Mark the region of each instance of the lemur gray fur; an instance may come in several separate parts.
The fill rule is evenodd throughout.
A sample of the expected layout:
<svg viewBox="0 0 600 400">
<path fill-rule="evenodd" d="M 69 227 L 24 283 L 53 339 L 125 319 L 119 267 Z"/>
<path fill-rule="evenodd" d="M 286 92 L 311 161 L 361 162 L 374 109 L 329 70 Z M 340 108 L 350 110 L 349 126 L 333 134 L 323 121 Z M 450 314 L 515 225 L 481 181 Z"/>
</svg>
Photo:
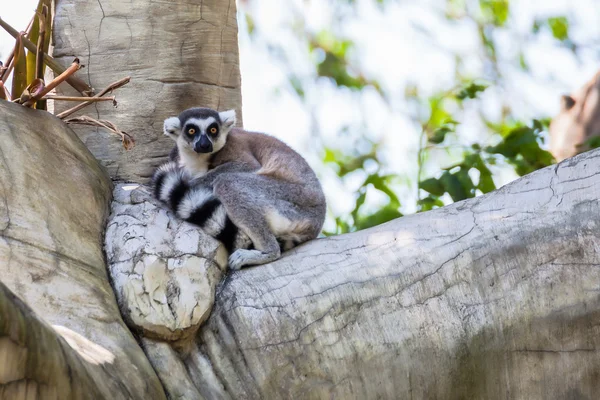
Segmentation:
<svg viewBox="0 0 600 400">
<path fill-rule="evenodd" d="M 317 237 L 321 230 L 325 218 L 326 204 L 321 186 L 314 172 L 301 156 L 281 141 L 266 134 L 246 131 L 233 127 L 236 119 L 234 110 L 220 112 L 207 108 L 192 108 L 182 112 L 179 116 L 166 119 L 164 125 L 164 134 L 176 141 L 176 146 L 171 155 L 171 161 L 158 169 L 153 178 L 156 197 L 167 204 L 180 218 L 200 226 L 209 234 L 221 241 L 229 252 L 229 268 L 238 269 L 244 266 L 264 264 L 280 257 L 281 252 L 280 243 L 285 250 Z"/>
</svg>

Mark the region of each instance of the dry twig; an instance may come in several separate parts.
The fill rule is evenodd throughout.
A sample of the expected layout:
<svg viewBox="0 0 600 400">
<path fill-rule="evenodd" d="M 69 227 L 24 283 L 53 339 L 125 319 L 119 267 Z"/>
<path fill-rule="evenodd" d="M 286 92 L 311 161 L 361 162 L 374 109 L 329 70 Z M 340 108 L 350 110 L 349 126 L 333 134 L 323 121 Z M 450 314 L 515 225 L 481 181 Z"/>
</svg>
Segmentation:
<svg viewBox="0 0 600 400">
<path fill-rule="evenodd" d="M 97 120 L 88 116 L 79 116 L 81 117 L 76 117 L 65 120 L 66 123 L 71 124 L 79 124 L 91 126 L 101 127 L 108 130 L 110 132 L 120 136 L 123 146 L 126 150 L 130 150 L 134 147 L 135 143 L 134 139 L 130 135 L 123 131 L 117 128 L 112 122 L 105 120 Z"/>
<path fill-rule="evenodd" d="M 114 106 L 118 105 L 115 96 L 107 97 L 92 97 L 88 98 L 84 97 L 70 96 L 46 95 L 40 100 L 46 100 L 69 101 L 76 101 L 81 102 L 83 101 L 91 103 L 93 102 L 112 101 Z"/>
<path fill-rule="evenodd" d="M 42 91 L 38 93 L 24 103 L 25 106 L 30 106 L 49 92 L 61 83 L 65 81 L 77 71 L 81 68 L 81 65 L 78 58 L 76 58 L 68 69 L 50 82 L 45 87 Z"/>
<path fill-rule="evenodd" d="M 91 99 L 96 98 L 100 98 L 106 94 L 111 92 L 116 89 L 121 87 L 130 82 L 130 77 L 127 77 L 120 80 L 110 84 L 109 86 L 104 89 L 99 93 L 93 97 L 78 105 L 62 112 L 62 113 L 57 114 L 57 117 L 63 119 L 80 110 L 90 104 L 91 104 Z"/>
</svg>

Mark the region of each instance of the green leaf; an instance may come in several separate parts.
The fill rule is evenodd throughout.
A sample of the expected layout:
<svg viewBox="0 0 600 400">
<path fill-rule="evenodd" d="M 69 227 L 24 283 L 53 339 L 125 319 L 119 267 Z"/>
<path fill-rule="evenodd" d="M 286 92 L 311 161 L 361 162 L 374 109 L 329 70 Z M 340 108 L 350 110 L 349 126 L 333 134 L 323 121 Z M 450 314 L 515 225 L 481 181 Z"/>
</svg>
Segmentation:
<svg viewBox="0 0 600 400">
<path fill-rule="evenodd" d="M 479 182 L 477 186 L 477 190 L 478 188 L 483 194 L 488 193 L 496 189 L 493 179 L 491 174 L 485 174 L 481 173 L 480 176 Z"/>
<path fill-rule="evenodd" d="M 430 116 L 426 124 L 428 128 L 434 130 L 446 124 L 452 123 L 457 124 L 453 120 L 452 115 L 445 110 L 443 104 L 444 98 L 438 97 L 429 98 Z"/>
<path fill-rule="evenodd" d="M 443 142 L 445 138 L 446 134 L 454 131 L 454 129 L 447 125 L 445 125 L 435 130 L 428 140 L 432 143 L 435 144 L 439 144 Z"/>
<path fill-rule="evenodd" d="M 480 6 L 483 16 L 485 20 L 490 22 L 499 27 L 504 26 L 508 19 L 509 13 L 509 0 L 480 0 Z"/>
<path fill-rule="evenodd" d="M 454 174 L 460 183 L 465 193 L 466 198 L 470 198 L 475 196 L 475 186 L 466 168 L 462 168 Z"/>
<path fill-rule="evenodd" d="M 449 194 L 453 201 L 458 201 L 463 200 L 469 197 L 469 195 L 456 175 L 450 174 L 447 170 L 439 179 L 443 186 L 445 191 Z"/>
<path fill-rule="evenodd" d="M 250 14 L 249 13 L 245 13 L 245 17 L 247 29 L 249 35 L 252 36 L 255 31 L 255 25 L 254 20 Z"/>
<path fill-rule="evenodd" d="M 297 76 L 293 75 L 289 77 L 289 81 L 297 95 L 301 98 L 304 98 L 305 94 L 304 88 L 302 84 L 302 82 Z"/>
<path fill-rule="evenodd" d="M 438 179 L 433 178 L 429 178 L 419 183 L 419 188 L 424 190 L 431 194 L 432 194 L 436 196 L 442 196 L 445 192 L 444 186 L 442 184 Z"/>
<path fill-rule="evenodd" d="M 364 203 L 366 199 L 366 190 L 363 190 L 359 195 L 355 202 L 355 206 L 351 213 L 352 216 L 354 220 L 358 220 L 358 213 L 360 208 Z"/>
<path fill-rule="evenodd" d="M 586 140 L 581 147 L 582 147 L 583 150 L 590 149 L 594 149 L 600 147 L 600 136 L 593 136 Z"/>
<path fill-rule="evenodd" d="M 397 208 L 389 205 L 368 216 L 361 218 L 357 221 L 355 221 L 355 225 L 358 230 L 366 229 L 371 227 L 376 226 L 389 221 L 397 218 L 402 217 L 402 213 L 399 212 Z"/>
<path fill-rule="evenodd" d="M 445 205 L 444 204 L 438 197 L 434 196 L 429 196 L 427 197 L 419 200 L 417 204 L 418 206 L 419 212 L 422 212 L 431 210 L 436 207 L 442 207 Z"/>
<path fill-rule="evenodd" d="M 326 148 L 325 149 L 325 153 L 323 158 L 323 162 L 326 163 L 333 163 L 336 161 L 337 155 L 332 149 Z"/>
<path fill-rule="evenodd" d="M 385 175 L 381 176 L 377 174 L 371 174 L 365 181 L 364 185 L 372 184 L 374 188 L 384 193 L 389 197 L 391 206 L 400 207 L 400 202 L 398 198 L 393 191 L 388 187 L 388 182 L 393 176 Z"/>
<path fill-rule="evenodd" d="M 456 98 L 460 100 L 469 99 L 475 99 L 479 93 L 485 91 L 488 87 L 488 85 L 479 83 L 472 82 L 464 87 L 456 94 Z"/>
<path fill-rule="evenodd" d="M 554 163 L 554 157 L 548 152 L 540 148 L 541 137 L 540 134 L 544 124 L 540 121 L 534 121 L 531 128 L 526 126 L 520 126 L 511 130 L 501 143 L 495 146 L 486 147 L 486 152 L 493 154 L 500 154 L 507 158 L 507 161 L 515 167 L 515 171 L 521 176 L 550 165 Z"/>
<path fill-rule="evenodd" d="M 14 55 L 14 65 L 12 87 L 11 98 L 15 99 L 19 98 L 27 86 L 27 64 L 25 51 L 22 40 L 22 35 L 19 35 L 16 41 Z"/>
<path fill-rule="evenodd" d="M 548 18 L 547 23 L 551 30 L 554 37 L 560 41 L 565 41 L 569 36 L 569 23 L 566 17 L 562 16 L 554 17 Z"/>
<path fill-rule="evenodd" d="M 520 52 L 519 55 L 519 65 L 522 70 L 526 72 L 528 72 L 530 69 L 523 52 Z"/>
</svg>

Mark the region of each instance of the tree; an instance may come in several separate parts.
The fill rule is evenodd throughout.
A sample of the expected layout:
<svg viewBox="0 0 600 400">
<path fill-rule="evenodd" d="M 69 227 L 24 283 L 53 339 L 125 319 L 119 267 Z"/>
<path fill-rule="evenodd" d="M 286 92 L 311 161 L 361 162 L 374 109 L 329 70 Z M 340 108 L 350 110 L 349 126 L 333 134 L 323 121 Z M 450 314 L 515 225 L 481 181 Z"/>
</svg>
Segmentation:
<svg viewBox="0 0 600 400">
<path fill-rule="evenodd" d="M 94 117 L 109 120 L 134 137 L 137 144 L 132 151 L 124 152 L 120 143 L 102 129 L 77 128 L 76 132 L 107 169 L 113 179 L 138 181 L 147 180 L 156 166 L 166 158 L 172 146 L 170 139 L 160 135 L 162 123 L 169 116 L 178 115 L 181 110 L 198 105 L 222 109 L 236 109 L 241 122 L 241 96 L 235 1 L 210 0 L 194 2 L 174 2 L 124 3 L 117 1 L 81 2 L 74 0 L 60 0 L 57 5 L 54 34 L 54 56 L 65 64 L 70 63 L 75 53 L 87 67 L 83 70 L 93 87 L 102 88 L 126 76 L 131 76 L 131 83 L 118 91 L 119 107 L 115 109 L 105 105 L 96 106 Z M 64 93 L 70 93 L 69 87 L 63 85 Z"/>
<path fill-rule="evenodd" d="M 425 398 L 593 398 L 597 390 L 597 306 L 598 258 L 594 249 L 600 220 L 596 217 L 599 151 L 593 151 L 528 175 L 492 193 L 421 214 L 405 217 L 361 232 L 313 241 L 296 249 L 273 264 L 232 273 L 221 285 L 211 317 L 193 336 L 168 343 L 138 335 L 167 393 L 174 398 L 328 398 L 332 396 L 348 398 L 408 397 Z M 1 102 L 0 131 L 7 140 L 0 142 L 3 157 L 2 192 L 2 282 L 0 289 L 0 343 L 4 361 L 0 365 L 0 398 L 15 399 L 36 395 L 40 398 L 162 398 L 162 390 L 147 360 L 121 320 L 104 268 L 99 237 L 110 194 L 109 179 L 64 124 L 46 114 Z M 108 221 L 110 227 L 126 220 L 153 228 L 157 221 L 147 218 L 153 205 L 142 192 Z M 127 246 L 140 248 L 142 257 L 149 237 L 122 224 L 120 234 L 131 233 Z M 45 143 L 44 162 L 31 164 L 27 151 L 40 142 Z M 87 200 L 74 209 L 72 192 Z M 181 233 L 175 226 L 162 234 L 171 237 Z M 145 275 L 144 267 L 131 260 L 137 274 Z M 186 291 L 166 293 L 174 302 Z M 66 178 L 60 186 L 52 177 Z M 34 195 L 25 181 L 37 187 Z M 160 292 L 147 287 L 150 296 Z"/>
<path fill-rule="evenodd" d="M 195 312 L 198 273 L 219 273 L 218 245 L 181 228 L 182 224 L 154 205 L 146 192 L 119 183 L 113 189 L 110 177 L 67 126 L 49 114 L 0 101 L 0 227 L 0 356 L 0 398 L 141 398 L 305 398 L 341 397 L 346 398 L 414 397 L 421 398 L 593 398 L 597 390 L 598 359 L 596 317 L 599 261 L 596 254 L 598 150 L 532 173 L 496 191 L 429 212 L 405 217 L 357 233 L 313 241 L 296 249 L 273 264 L 231 273 L 216 291 L 216 302 L 210 318 Z M 141 61 L 139 52 L 125 57 L 115 36 L 109 43 L 100 41 L 107 23 L 109 36 L 130 22 L 118 11 L 121 3 L 103 1 L 93 15 L 87 2 L 58 2 L 57 24 L 89 19 L 84 37 L 100 46 L 114 46 L 95 65 L 93 47 L 87 48 L 89 77 L 101 78 L 94 68 L 113 71 Z M 156 157 L 140 167 L 115 149 L 90 146 L 115 178 L 143 179 L 153 163 L 163 160 L 169 147 L 150 142 L 145 148 L 156 146 Z M 150 17 L 150 30 L 143 30 L 127 45 L 171 43 L 179 20 L 156 17 L 155 3 L 135 8 L 136 16 Z M 151 116 L 144 97 L 135 111 L 155 123 L 165 115 Z M 150 90 L 142 86 L 122 103 L 120 110 Z M 161 102 L 175 113 L 187 99 Z M 66 43 L 72 36 L 63 35 L 57 56 L 67 57 Z M 203 8 L 224 10 L 206 0 L 201 4 L 199 24 L 203 24 Z M 197 247 L 152 246 L 156 243 L 192 243 Z M 132 118 L 111 114 L 125 130 Z M 146 65 L 137 72 L 139 80 L 155 70 Z M 189 259 L 190 255 L 202 260 L 187 264 L 168 261 Z M 145 79 L 166 90 L 172 84 Z M 91 143 L 91 133 L 80 132 L 80 137 Z M 210 25 L 223 33 L 228 27 Z M 168 3 L 172 7 L 199 7 Z M 132 29 L 145 24 L 137 19 Z M 525 139 L 533 133 L 522 129 Z M 165 57 L 165 63 L 179 60 Z"/>
</svg>

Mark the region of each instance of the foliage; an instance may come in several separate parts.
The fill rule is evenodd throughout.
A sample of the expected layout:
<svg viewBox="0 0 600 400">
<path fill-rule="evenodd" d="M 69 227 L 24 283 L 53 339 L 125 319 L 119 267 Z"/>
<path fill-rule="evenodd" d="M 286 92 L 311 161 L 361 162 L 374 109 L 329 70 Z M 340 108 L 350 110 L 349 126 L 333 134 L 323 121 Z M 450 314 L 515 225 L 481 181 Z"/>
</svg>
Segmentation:
<svg viewBox="0 0 600 400">
<path fill-rule="evenodd" d="M 325 78 L 341 91 L 349 91 L 356 96 L 366 93 L 377 93 L 382 103 L 394 112 L 406 115 L 420 130 L 419 148 L 415 158 L 418 169 L 415 177 L 391 171 L 382 155 L 383 144 L 372 140 L 364 132 L 364 122 L 345 127 L 340 137 L 354 137 L 356 142 L 369 142 L 369 146 L 350 146 L 334 143 L 323 143 L 322 162 L 334 171 L 343 185 L 352 186 L 354 201 L 352 210 L 347 213 L 332 216 L 334 226 L 329 233 L 342 233 L 366 228 L 401 216 L 404 209 L 424 211 L 490 192 L 503 183 L 498 177 L 498 173 L 509 171 L 520 176 L 552 164 L 554 158 L 544 149 L 549 121 L 545 114 L 523 120 L 514 109 L 511 100 L 498 96 L 510 83 L 504 72 L 512 68 L 526 74 L 532 73 L 525 50 L 528 42 L 535 41 L 538 35 L 550 33 L 556 47 L 567 47 L 577 58 L 579 46 L 570 38 L 573 24 L 568 15 L 546 15 L 535 18 L 530 30 L 524 33 L 515 29 L 514 0 L 446 0 L 440 16 L 450 22 L 460 22 L 475 27 L 479 52 L 483 67 L 479 76 L 469 74 L 464 67 L 464 54 L 454 53 L 456 75 L 453 87 L 441 87 L 436 92 L 422 95 L 419 87 L 408 86 L 405 90 L 402 109 L 396 108 L 398 99 L 393 97 L 391 89 L 363 70 L 359 54 L 361 50 L 345 29 L 346 17 L 359 12 L 360 2 L 351 0 L 341 1 L 329 0 L 334 22 L 325 29 L 314 31 L 309 27 L 309 16 L 296 9 L 295 22 L 289 25 L 306 49 L 306 58 L 314 61 L 314 73 L 303 76 L 295 72 L 294 64 L 285 58 L 283 45 L 270 41 L 269 45 L 287 69 L 292 90 L 309 108 L 309 94 L 317 81 Z M 466 126 L 474 117 L 482 123 L 477 140 L 465 139 Z M 508 56 L 500 49 L 499 40 L 502 36 L 511 38 L 515 50 Z M 250 35 L 261 36 L 260 27 L 246 11 Z M 485 96 L 502 99 L 496 106 L 500 112 L 489 112 Z M 413 187 L 415 196 L 402 204 L 398 193 L 408 188 Z M 376 1 L 383 13 L 395 1 Z M 375 208 L 368 198 L 372 195 L 386 200 Z M 440 10 L 431 3 L 430 14 L 439 16 Z M 600 146 L 600 141 L 587 143 L 588 147 Z"/>
</svg>

